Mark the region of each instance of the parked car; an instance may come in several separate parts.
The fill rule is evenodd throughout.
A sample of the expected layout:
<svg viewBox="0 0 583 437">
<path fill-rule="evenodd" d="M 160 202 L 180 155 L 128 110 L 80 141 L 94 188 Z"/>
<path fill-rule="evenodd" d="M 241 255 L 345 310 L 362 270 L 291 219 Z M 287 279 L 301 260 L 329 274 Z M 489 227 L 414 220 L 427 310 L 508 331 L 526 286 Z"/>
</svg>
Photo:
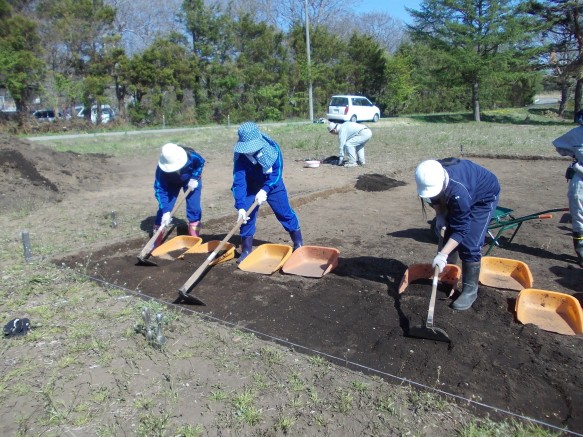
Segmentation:
<svg viewBox="0 0 583 437">
<path fill-rule="evenodd" d="M 367 121 L 377 122 L 380 117 L 380 109 L 376 106 L 368 99 L 362 96 L 348 95 L 334 95 L 331 99 L 328 109 L 327 118 L 332 121 L 350 121 L 354 122 Z"/>
<path fill-rule="evenodd" d="M 61 114 L 59 113 L 56 115 L 54 110 L 48 109 L 40 109 L 42 110 L 37 110 L 32 113 L 33 117 L 38 121 L 41 121 L 54 122 L 57 117 L 61 117 Z"/>
<path fill-rule="evenodd" d="M 114 120 L 115 118 L 115 113 L 112 108 L 108 105 L 101 105 L 101 124 L 105 124 Z M 97 120 L 98 110 L 97 105 L 93 105 L 91 108 L 91 119 L 92 123 L 96 124 Z M 81 118 L 85 118 L 87 114 L 88 108 L 87 110 L 84 106 L 80 106 L 78 110 L 76 106 L 77 113 L 77 117 Z"/>
</svg>

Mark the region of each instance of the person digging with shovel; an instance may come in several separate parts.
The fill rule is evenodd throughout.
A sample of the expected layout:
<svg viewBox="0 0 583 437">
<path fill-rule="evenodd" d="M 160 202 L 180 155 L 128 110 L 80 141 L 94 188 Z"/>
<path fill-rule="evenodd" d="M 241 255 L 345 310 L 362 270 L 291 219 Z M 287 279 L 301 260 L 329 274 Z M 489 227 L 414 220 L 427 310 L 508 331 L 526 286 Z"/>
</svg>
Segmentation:
<svg viewBox="0 0 583 437">
<path fill-rule="evenodd" d="M 190 187 L 191 191 L 186 198 L 186 214 L 188 222 L 188 235 L 199 237 L 200 223 L 202 214 L 201 199 L 202 182 L 201 177 L 205 161 L 203 157 L 190 148 L 172 143 L 167 143 L 162 148 L 155 174 L 154 191 L 158 206 L 153 230 L 154 234 L 161 226 L 166 227 L 172 222 L 171 212 L 182 189 L 186 192 Z M 155 243 L 155 247 L 161 244 L 164 234 L 163 232 Z"/>
<path fill-rule="evenodd" d="M 425 216 L 425 205 L 429 204 L 436 212 L 436 229 L 446 226 L 444 245 L 432 261 L 432 266 L 442 272 L 448 261 L 448 257 L 457 251 L 462 262 L 462 292 L 452 304 L 452 308 L 458 310 L 468 310 L 477 299 L 478 284 L 481 262 L 481 251 L 492 215 L 495 211 L 499 200 L 500 187 L 497 177 L 490 171 L 469 160 L 448 158 L 440 160 L 425 160 L 416 167 L 415 176 L 418 196 L 422 199 L 423 212 Z"/>
<path fill-rule="evenodd" d="M 261 131 L 255 122 L 245 122 L 238 128 L 238 141 L 234 147 L 234 159 L 232 191 L 235 202 L 234 206 L 238 213 L 238 220 L 244 220 L 240 226 L 241 248 L 241 253 L 237 261 L 237 265 L 251 253 L 256 226 L 257 213 L 259 208 L 255 208 L 247 218 L 247 211 L 255 200 L 259 206 L 266 202 L 270 205 L 276 217 L 291 237 L 294 250 L 303 245 L 302 235 L 299 220 L 291 206 L 283 179 L 283 159 L 280 147 L 276 142 Z"/>
<path fill-rule="evenodd" d="M 343 123 L 329 122 L 328 128 L 329 134 L 338 135 L 339 139 L 339 157 L 337 165 L 347 167 L 355 167 L 359 165 L 365 165 L 365 146 L 372 136 L 372 131 L 366 126 L 362 124 L 348 121 Z M 345 151 L 348 159 L 345 164 L 344 160 Z"/>
</svg>

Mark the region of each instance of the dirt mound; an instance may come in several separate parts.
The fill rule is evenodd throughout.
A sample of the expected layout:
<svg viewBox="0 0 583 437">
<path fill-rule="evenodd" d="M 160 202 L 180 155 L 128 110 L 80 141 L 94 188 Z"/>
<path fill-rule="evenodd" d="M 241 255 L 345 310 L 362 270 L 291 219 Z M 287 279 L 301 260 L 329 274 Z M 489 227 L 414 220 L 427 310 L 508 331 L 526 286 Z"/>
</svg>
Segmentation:
<svg viewBox="0 0 583 437">
<path fill-rule="evenodd" d="M 383 175 L 377 174 L 366 174 L 359 177 L 354 187 L 358 190 L 370 192 L 384 191 L 400 186 L 406 185 L 406 183 L 388 177 Z"/>
<path fill-rule="evenodd" d="M 79 191 L 90 181 L 94 183 L 105 178 L 108 173 L 108 156 L 101 154 L 87 154 L 83 155 L 72 152 L 59 152 L 42 145 L 32 143 L 28 141 L 0 134 L 0 164 L 3 170 L 0 176 L 0 210 L 12 210 L 48 202 L 61 202 L 68 193 Z"/>
</svg>

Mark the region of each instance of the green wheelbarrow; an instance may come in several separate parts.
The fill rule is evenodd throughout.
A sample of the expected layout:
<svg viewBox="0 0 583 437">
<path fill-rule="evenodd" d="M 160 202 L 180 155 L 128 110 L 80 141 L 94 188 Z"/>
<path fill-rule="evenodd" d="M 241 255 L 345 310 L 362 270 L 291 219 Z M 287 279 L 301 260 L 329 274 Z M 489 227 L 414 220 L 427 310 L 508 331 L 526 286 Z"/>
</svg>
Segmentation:
<svg viewBox="0 0 583 437">
<path fill-rule="evenodd" d="M 506 247 L 511 243 L 524 222 L 526 221 L 538 219 L 547 219 L 553 217 L 552 213 L 557 212 L 564 212 L 569 211 L 569 208 L 561 208 L 551 209 L 535 213 L 520 217 L 514 217 L 512 209 L 501 207 L 497 207 L 488 227 L 488 234 L 490 238 L 489 246 L 485 254 L 486 257 L 495 246 L 502 247 Z M 503 233 L 508 230 L 512 230 L 512 233 L 509 239 L 503 244 L 500 240 Z"/>
</svg>

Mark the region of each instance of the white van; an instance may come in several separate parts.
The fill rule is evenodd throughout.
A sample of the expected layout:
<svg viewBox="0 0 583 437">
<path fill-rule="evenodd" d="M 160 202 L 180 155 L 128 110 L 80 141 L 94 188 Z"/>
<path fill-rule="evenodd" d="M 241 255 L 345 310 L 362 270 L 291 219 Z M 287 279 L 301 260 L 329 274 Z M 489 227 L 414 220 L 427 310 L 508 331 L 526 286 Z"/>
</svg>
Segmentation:
<svg viewBox="0 0 583 437">
<path fill-rule="evenodd" d="M 331 99 L 328 109 L 327 118 L 331 121 L 350 121 L 354 122 L 369 121 L 377 122 L 380 117 L 380 109 L 371 102 L 366 97 L 351 95 L 334 95 Z"/>
</svg>

